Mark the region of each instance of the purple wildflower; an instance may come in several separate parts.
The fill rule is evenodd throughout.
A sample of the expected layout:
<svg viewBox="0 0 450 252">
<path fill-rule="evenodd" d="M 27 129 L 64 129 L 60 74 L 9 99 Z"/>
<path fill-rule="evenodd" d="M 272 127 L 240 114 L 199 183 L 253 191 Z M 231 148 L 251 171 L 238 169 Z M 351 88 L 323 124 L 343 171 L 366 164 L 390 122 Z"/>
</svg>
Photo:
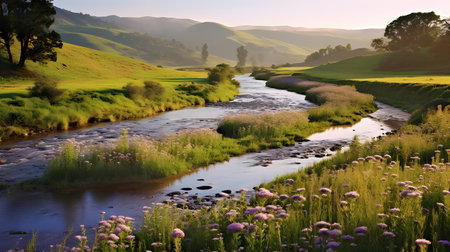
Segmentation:
<svg viewBox="0 0 450 252">
<path fill-rule="evenodd" d="M 368 228 L 365 226 L 362 226 L 355 228 L 355 232 L 358 233 L 364 233 L 368 231 Z"/>
<path fill-rule="evenodd" d="M 439 243 L 446 246 L 450 246 L 450 241 L 446 240 L 439 240 L 438 243 Z"/>
<path fill-rule="evenodd" d="M 377 226 L 383 228 L 387 228 L 388 227 L 387 224 L 383 223 L 378 223 Z"/>
<path fill-rule="evenodd" d="M 179 228 L 175 228 L 171 234 L 172 237 L 177 238 L 181 238 L 185 236 L 184 232 L 180 229 Z"/>
<path fill-rule="evenodd" d="M 239 223 L 235 223 L 237 222 L 231 224 L 230 223 L 227 227 L 228 230 L 234 233 L 238 232 L 243 230 L 245 226 L 243 224 Z"/>
<path fill-rule="evenodd" d="M 287 195 L 283 194 L 279 196 L 279 199 L 282 200 L 288 199 L 290 197 Z"/>
<path fill-rule="evenodd" d="M 326 227 L 332 226 L 331 225 L 331 224 L 327 222 L 323 221 L 319 221 L 315 223 L 314 226 L 315 227 L 319 228 Z"/>
<path fill-rule="evenodd" d="M 352 240 L 355 238 L 353 236 L 349 235 L 346 235 L 342 236 L 342 239 L 345 240 Z"/>
<path fill-rule="evenodd" d="M 327 247 L 332 248 L 338 248 L 340 246 L 340 242 L 330 241 L 329 243 L 328 241 Z"/>
<path fill-rule="evenodd" d="M 298 195 L 295 195 L 291 196 L 291 199 L 298 201 L 306 201 L 306 198 L 302 196 Z"/>
<path fill-rule="evenodd" d="M 323 194 L 327 193 L 331 193 L 333 191 L 331 189 L 323 187 L 324 188 L 320 188 L 319 191 L 319 193 Z"/>
<path fill-rule="evenodd" d="M 383 236 L 394 238 L 397 236 L 395 234 L 391 232 L 385 231 L 384 233 L 383 231 Z"/>
<path fill-rule="evenodd" d="M 344 194 L 345 197 L 350 198 L 356 198 L 360 196 L 356 191 L 350 191 L 352 192 L 348 192 Z"/>
</svg>

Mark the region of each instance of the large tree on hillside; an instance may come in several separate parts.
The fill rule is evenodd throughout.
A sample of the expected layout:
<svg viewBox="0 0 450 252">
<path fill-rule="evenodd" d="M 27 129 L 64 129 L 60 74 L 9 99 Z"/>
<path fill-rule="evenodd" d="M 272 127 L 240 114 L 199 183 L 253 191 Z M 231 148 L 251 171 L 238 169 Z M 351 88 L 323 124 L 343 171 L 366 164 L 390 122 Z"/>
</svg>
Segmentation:
<svg viewBox="0 0 450 252">
<path fill-rule="evenodd" d="M 11 46 L 14 40 L 13 39 L 14 35 L 13 22 L 12 14 L 14 13 L 10 10 L 11 3 L 10 5 L 11 0 L 0 0 L 0 43 L 6 50 L 8 54 L 8 58 L 10 63 L 12 64 L 13 63 L 13 59 L 11 50 Z"/>
<path fill-rule="evenodd" d="M 238 61 L 237 65 L 242 67 L 245 66 L 247 57 L 248 56 L 248 52 L 246 48 L 244 46 L 240 46 L 237 50 L 237 53 Z"/>
<path fill-rule="evenodd" d="M 202 55 L 202 62 L 204 65 L 208 62 L 207 61 L 209 55 L 208 51 L 208 47 L 207 43 L 205 43 L 202 48 L 201 57 Z"/>
<path fill-rule="evenodd" d="M 54 31 L 49 31 L 49 27 L 53 24 L 54 20 L 53 17 L 56 13 L 51 0 L 12 0 L 14 9 L 14 17 L 15 15 L 14 25 L 16 36 L 20 44 L 21 53 L 18 65 L 23 67 L 27 58 L 33 61 L 44 62 L 47 60 L 56 61 L 57 57 L 56 53 L 53 49 L 58 48 L 62 48 L 62 42 L 59 34 Z"/>
<path fill-rule="evenodd" d="M 416 12 L 400 17 L 388 24 L 385 30 L 384 36 L 389 39 L 388 49 L 393 50 L 398 50 L 407 47 L 411 47 L 415 48 L 422 47 L 428 47 L 438 38 L 442 29 L 442 21 L 439 15 L 437 15 L 433 12 L 421 13 L 423 12 Z"/>
</svg>

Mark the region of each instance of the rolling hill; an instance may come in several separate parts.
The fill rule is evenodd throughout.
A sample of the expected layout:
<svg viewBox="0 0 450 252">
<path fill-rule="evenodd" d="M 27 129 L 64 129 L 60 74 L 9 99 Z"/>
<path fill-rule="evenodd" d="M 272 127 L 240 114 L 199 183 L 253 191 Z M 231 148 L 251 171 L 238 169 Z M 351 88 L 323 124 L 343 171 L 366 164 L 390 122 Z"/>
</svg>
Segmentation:
<svg viewBox="0 0 450 252">
<path fill-rule="evenodd" d="M 236 49 L 242 45 L 246 47 L 249 53 L 247 58 L 248 64 L 257 65 L 265 65 L 292 62 L 297 62 L 303 60 L 305 56 L 309 52 L 295 45 L 271 39 L 258 37 L 244 32 L 234 30 L 230 28 L 217 23 L 209 22 L 205 22 L 190 27 L 182 32 L 174 33 L 174 38 L 192 48 L 201 47 L 204 43 L 208 44 L 210 52 L 221 57 L 226 58 L 231 60 L 236 58 Z"/>
<path fill-rule="evenodd" d="M 382 37 L 384 30 L 380 29 L 356 30 L 322 29 L 324 30 L 303 30 L 305 31 L 285 28 L 287 30 L 269 30 L 260 28 L 258 29 L 241 30 L 258 37 L 272 39 L 295 45 L 298 45 L 310 52 L 323 48 L 329 45 L 334 46 L 341 44 L 345 44 L 349 43 L 352 44 L 353 48 L 365 48 L 370 47 L 371 39 L 378 37 Z"/>
<path fill-rule="evenodd" d="M 69 43 L 97 50 L 114 53 L 119 55 L 144 61 L 155 65 L 178 66 L 196 66 L 202 64 L 200 52 L 186 47 L 181 43 L 177 41 L 158 38 L 152 36 L 148 34 L 125 30 L 111 23 L 104 21 L 99 18 L 83 14 L 75 13 L 57 8 L 57 14 L 55 18 L 55 23 L 52 28 L 61 34 L 63 41 Z M 234 63 L 213 55 L 210 55 L 208 64 L 213 65 L 224 62 L 229 63 Z"/>
<path fill-rule="evenodd" d="M 308 54 L 323 47 L 351 43 L 354 48 L 369 47 L 372 38 L 383 36 L 383 29 L 348 30 L 340 29 L 315 29 L 285 26 L 270 27 L 266 26 L 241 26 L 232 28 L 213 22 L 200 23 L 194 20 L 162 17 L 142 17 L 138 18 L 113 16 L 99 17 L 58 9 L 54 28 L 61 33 L 64 41 L 75 44 L 142 60 L 154 64 L 172 66 L 192 66 L 201 64 L 200 49 L 204 43 L 208 44 L 210 57 L 207 64 L 212 65 L 223 62 L 234 65 L 236 61 L 236 49 L 243 44 L 249 52 L 247 60 L 247 65 L 266 65 L 302 62 Z"/>
</svg>

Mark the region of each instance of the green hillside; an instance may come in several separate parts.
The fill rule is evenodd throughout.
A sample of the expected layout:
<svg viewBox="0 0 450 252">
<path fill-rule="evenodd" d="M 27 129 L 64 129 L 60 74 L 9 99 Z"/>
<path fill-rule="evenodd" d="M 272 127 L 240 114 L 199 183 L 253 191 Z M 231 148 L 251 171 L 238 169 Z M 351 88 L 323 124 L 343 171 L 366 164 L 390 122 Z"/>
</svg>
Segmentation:
<svg viewBox="0 0 450 252">
<path fill-rule="evenodd" d="M 161 112 L 212 102 L 227 101 L 234 98 L 238 91 L 237 86 L 228 79 L 214 85 L 207 83 L 207 72 L 181 71 L 152 66 L 140 61 L 113 54 L 65 43 L 62 49 L 57 49 L 58 61 L 45 64 L 27 61 L 25 69 L 19 69 L 8 64 L 5 53 L 2 49 L 0 60 L 0 137 L 22 136 L 85 126 L 89 123 L 141 118 L 151 116 Z M 36 81 L 50 87 L 55 80 L 58 84 L 58 88 L 64 91 L 62 96 L 48 96 L 49 92 L 31 95 L 30 90 Z M 18 55 L 19 46 L 16 42 L 13 50 L 16 63 Z M 155 91 L 160 92 L 154 96 Z"/>
<path fill-rule="evenodd" d="M 59 80 L 61 88 L 69 89 L 73 90 L 78 89 L 84 89 L 99 90 L 111 88 L 119 89 L 130 82 L 138 82 L 149 79 L 160 81 L 164 84 L 178 84 L 184 81 L 205 82 L 206 74 L 198 72 L 182 71 L 177 71 L 170 69 L 155 67 L 139 61 L 114 54 L 104 52 L 66 43 L 65 43 L 62 49 L 57 49 L 58 54 L 58 58 L 57 62 L 49 62 L 46 64 L 34 63 L 30 61 L 27 62 L 27 70 L 31 72 L 32 78 L 24 77 L 6 76 L 0 77 L 1 93 L 5 94 L 10 93 L 27 93 L 27 88 L 31 87 L 36 77 L 43 76 Z M 177 78 L 180 81 L 172 81 Z"/>
<path fill-rule="evenodd" d="M 197 66 L 202 64 L 200 52 L 186 47 L 181 43 L 173 40 L 168 40 L 157 38 L 147 34 L 135 32 L 119 29 L 117 25 L 104 21 L 99 18 L 83 14 L 74 13 L 61 9 L 57 9 L 57 14 L 55 19 L 55 23 L 52 28 L 61 34 L 63 41 L 69 43 L 107 52 L 113 53 L 127 57 L 141 60 L 155 65 L 178 66 Z M 231 64 L 235 63 L 216 56 L 211 55 L 208 62 L 209 65 L 215 65 L 223 62 Z"/>
<path fill-rule="evenodd" d="M 194 25 L 200 23 L 194 20 L 186 19 L 182 19 L 162 17 L 128 17 L 108 16 L 106 17 L 100 17 L 100 19 L 107 22 L 127 30 L 146 33 L 156 37 L 158 37 L 171 40 L 173 38 L 172 34 L 175 33 L 180 32 Z"/>
<path fill-rule="evenodd" d="M 271 39 L 257 37 L 248 33 L 237 31 L 217 23 L 208 22 L 195 25 L 190 27 L 183 32 L 174 34 L 176 40 L 180 41 L 193 49 L 199 47 L 205 43 L 209 45 L 209 51 L 214 54 L 229 59 L 236 59 L 236 49 L 243 44 L 247 49 L 249 53 L 247 60 L 248 64 L 264 65 L 285 63 L 288 62 L 297 62 L 302 61 L 309 52 L 302 48 L 288 43 Z"/>
<path fill-rule="evenodd" d="M 410 83 L 433 84 L 441 84 L 446 85 L 450 84 L 450 75 L 446 74 L 432 73 L 426 69 L 422 71 L 395 72 L 381 71 L 377 70 L 380 62 L 383 58 L 387 57 L 387 54 L 377 54 L 379 55 L 367 56 L 363 56 L 352 58 L 335 63 L 320 66 L 301 71 L 301 73 L 314 77 L 328 79 L 347 80 L 377 82 L 398 83 Z"/>
</svg>

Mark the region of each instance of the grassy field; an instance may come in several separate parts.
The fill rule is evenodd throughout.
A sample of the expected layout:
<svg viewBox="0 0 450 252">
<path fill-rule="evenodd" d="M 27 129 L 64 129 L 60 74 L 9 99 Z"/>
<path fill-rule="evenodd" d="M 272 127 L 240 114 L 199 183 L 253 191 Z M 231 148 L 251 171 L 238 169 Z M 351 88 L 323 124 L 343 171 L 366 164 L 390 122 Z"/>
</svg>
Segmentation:
<svg viewBox="0 0 450 252">
<path fill-rule="evenodd" d="M 277 75 L 291 75 L 303 79 L 315 81 L 355 86 L 358 91 L 371 94 L 378 100 L 387 104 L 401 108 L 415 114 L 411 117 L 413 121 L 420 121 L 424 113 L 428 107 L 438 104 L 450 104 L 450 75 L 446 74 L 439 74 L 431 71 L 389 72 L 377 70 L 379 64 L 382 59 L 388 55 L 379 53 L 378 55 L 357 57 L 342 61 L 312 68 L 292 67 L 284 67 L 273 69 L 258 69 L 252 74 L 257 78 L 266 80 Z"/>
<path fill-rule="evenodd" d="M 367 81 L 372 82 L 399 83 L 410 83 L 425 84 L 446 85 L 450 84 L 450 74 L 442 74 L 432 73 L 425 71 L 397 72 L 379 71 L 377 70 L 379 63 L 387 54 L 377 54 L 379 55 L 355 57 L 335 63 L 331 63 L 315 67 L 282 67 L 274 69 L 267 69 L 271 72 L 277 75 L 284 75 L 301 74 L 317 78 L 333 80 Z"/>
<path fill-rule="evenodd" d="M 240 190 L 235 194 L 224 195 L 222 202 L 212 207 L 206 206 L 199 210 L 178 209 L 170 202 L 166 204 L 158 203 L 143 208 L 145 217 L 139 228 L 135 228 L 134 219 L 121 216 L 112 216 L 108 219 L 102 212 L 95 239 L 87 241 L 82 228 L 77 247 L 92 246 L 100 250 L 121 251 L 121 247 L 127 245 L 139 251 L 151 250 L 156 251 L 230 251 L 234 250 L 253 251 L 323 251 L 327 250 L 350 251 L 447 251 L 450 245 L 450 194 L 448 190 L 450 144 L 449 131 L 450 115 L 448 108 L 427 114 L 427 122 L 419 126 L 406 126 L 398 134 L 370 143 L 361 144 L 355 141 L 348 151 L 339 154 L 308 169 L 279 178 L 272 182 L 258 187 L 249 204 L 245 198 L 246 189 Z"/>
<path fill-rule="evenodd" d="M 193 105 L 199 105 L 209 102 L 227 101 L 234 98 L 238 91 L 237 87 L 230 82 L 225 81 L 219 85 L 212 85 L 207 82 L 207 72 L 181 71 L 154 66 L 132 59 L 112 54 L 72 45 L 66 43 L 63 49 L 58 50 L 58 61 L 45 64 L 27 62 L 26 70 L 13 68 L 3 61 L 0 75 L 0 137 L 21 136 L 59 129 L 65 130 L 71 127 L 80 127 L 92 122 L 112 121 L 141 118 L 151 116 L 157 113 Z M 51 101 L 37 97 L 31 97 L 29 89 L 34 86 L 35 81 L 43 78 L 56 81 L 59 89 L 65 90 L 65 94 L 57 101 Z M 137 99 L 129 97 L 122 88 L 128 84 L 143 86 L 145 81 L 151 80 L 160 83 L 165 93 L 159 97 Z M 187 84 L 193 85 L 205 91 L 194 93 L 179 88 Z"/>
</svg>

